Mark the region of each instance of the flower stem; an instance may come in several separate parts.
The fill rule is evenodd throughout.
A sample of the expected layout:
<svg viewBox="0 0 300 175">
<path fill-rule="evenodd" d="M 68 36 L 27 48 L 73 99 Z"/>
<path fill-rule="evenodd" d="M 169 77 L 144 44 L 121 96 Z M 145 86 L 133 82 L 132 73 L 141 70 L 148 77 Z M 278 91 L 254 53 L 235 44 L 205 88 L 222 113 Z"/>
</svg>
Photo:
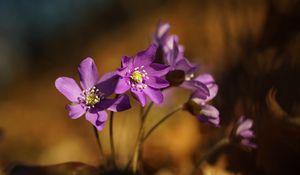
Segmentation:
<svg viewBox="0 0 300 175">
<path fill-rule="evenodd" d="M 110 113 L 110 125 L 109 129 L 110 143 L 111 152 L 112 156 L 111 154 L 112 158 L 112 163 L 114 167 L 116 165 L 115 158 L 115 150 L 114 146 L 113 131 L 113 123 L 114 113 L 112 110 Z"/>
<path fill-rule="evenodd" d="M 157 123 L 151 128 L 143 138 L 142 141 L 143 142 L 146 140 L 157 127 L 169 118 L 174 114 L 181 110 L 183 106 L 181 105 L 179 106 L 172 111 L 166 115 Z"/>
<path fill-rule="evenodd" d="M 211 156 L 217 151 L 224 146 L 228 144 L 229 144 L 229 139 L 230 138 L 227 137 L 223 138 L 213 145 L 213 147 L 212 147 L 205 152 L 204 153 L 198 160 L 196 163 L 196 167 L 193 173 L 195 175 L 199 172 L 201 168 L 201 164 Z"/>
<path fill-rule="evenodd" d="M 147 117 L 153 105 L 153 102 L 151 102 L 145 112 L 144 114 L 142 108 L 140 113 L 141 123 L 140 128 L 138 134 L 137 141 L 134 152 L 134 153 L 132 158 L 133 159 L 129 161 L 130 164 L 132 160 L 132 168 L 132 169 L 134 173 L 136 173 L 138 165 L 138 163 L 140 155 L 142 143 L 142 139 L 144 134 L 144 125 Z"/>
<path fill-rule="evenodd" d="M 102 144 L 101 144 L 98 131 L 96 127 L 94 125 L 93 128 L 95 135 L 97 143 L 99 148 L 100 154 L 100 159 L 101 159 L 105 160 L 104 155 Z"/>
<path fill-rule="evenodd" d="M 110 124 L 109 131 L 110 143 L 111 153 L 112 161 L 112 165 L 115 167 L 116 166 L 115 155 L 114 138 L 113 137 L 113 126 L 114 112 L 112 111 L 110 111 Z M 119 96 L 120 95 L 116 94 L 115 98 L 116 100 Z"/>
</svg>

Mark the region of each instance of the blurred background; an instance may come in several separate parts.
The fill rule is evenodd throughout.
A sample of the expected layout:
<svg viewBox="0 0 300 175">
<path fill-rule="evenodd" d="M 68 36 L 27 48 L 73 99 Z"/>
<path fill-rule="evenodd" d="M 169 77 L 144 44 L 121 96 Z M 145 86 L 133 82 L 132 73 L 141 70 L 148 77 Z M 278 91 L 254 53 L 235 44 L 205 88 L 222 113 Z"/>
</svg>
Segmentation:
<svg viewBox="0 0 300 175">
<path fill-rule="evenodd" d="M 0 175 L 17 164 L 36 165 L 49 165 L 72 161 L 77 161 L 95 166 L 102 162 L 98 156 L 98 150 L 91 125 L 83 118 L 76 120 L 70 120 L 64 107 L 69 102 L 54 88 L 54 82 L 57 77 L 64 75 L 78 79 L 77 68 L 80 61 L 88 56 L 93 57 L 101 74 L 115 70 L 120 64 L 120 58 L 124 55 L 133 55 L 138 51 L 145 49 L 151 41 L 158 21 L 171 23 L 171 33 L 177 34 L 185 48 L 186 57 L 192 61 L 201 65 L 199 73 L 209 72 L 214 75 L 221 89 L 214 103 L 221 112 L 221 128 L 215 128 L 203 124 L 191 115 L 185 112 L 178 113 L 155 132 L 144 145 L 143 158 L 143 167 L 147 173 L 161 175 L 177 174 L 182 175 L 190 174 L 194 167 L 194 158 L 218 141 L 230 123 L 243 113 L 255 121 L 258 149 L 251 153 L 231 146 L 227 147 L 202 166 L 202 174 L 292 174 L 299 173 L 300 149 L 300 0 L 251 0 L 247 1 L 233 0 L 153 0 L 149 1 L 129 0 L 92 0 L 88 1 L 72 0 L 9 1 L 1 0 L 0 5 L 0 171 Z M 133 109 L 117 114 L 115 120 L 115 141 L 118 166 L 124 167 L 132 153 L 138 128 L 138 107 L 133 99 Z M 165 94 L 171 97 L 151 112 L 146 124 L 148 128 L 174 107 L 188 99 L 188 92 L 178 89 L 173 89 Z M 107 157 L 110 155 L 108 132 L 108 123 L 100 136 Z"/>
</svg>

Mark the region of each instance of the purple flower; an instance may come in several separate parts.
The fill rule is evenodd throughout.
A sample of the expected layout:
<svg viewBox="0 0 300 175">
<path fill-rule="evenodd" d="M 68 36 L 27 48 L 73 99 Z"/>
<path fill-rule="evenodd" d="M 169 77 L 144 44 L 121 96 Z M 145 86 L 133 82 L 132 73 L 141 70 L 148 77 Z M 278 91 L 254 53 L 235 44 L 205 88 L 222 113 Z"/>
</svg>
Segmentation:
<svg viewBox="0 0 300 175">
<path fill-rule="evenodd" d="M 190 63 L 184 56 L 184 47 L 178 43 L 178 36 L 174 35 L 172 35 L 168 36 L 170 25 L 167 23 L 159 23 L 159 24 L 153 38 L 153 43 L 155 43 L 159 46 L 159 50 L 162 52 L 161 57 L 162 55 L 161 62 L 162 62 L 167 65 L 170 65 L 170 71 L 166 77 L 170 84 L 174 86 L 178 86 L 186 80 L 189 80 L 192 76 L 193 78 L 193 73 L 197 70 L 198 66 L 195 64 Z"/>
<path fill-rule="evenodd" d="M 213 78 L 210 74 L 203 74 L 190 81 L 190 82 L 194 84 L 188 87 L 195 91 L 194 92 L 191 96 L 189 101 L 186 105 L 188 111 L 189 111 L 198 118 L 202 122 L 211 124 L 215 126 L 219 126 L 220 119 L 219 116 L 219 112 L 214 106 L 207 104 L 207 103 L 215 97 L 218 91 L 218 87 L 215 82 Z M 199 82 L 205 85 L 208 90 L 208 93 L 205 92 L 207 91 L 202 89 L 202 85 L 198 87 L 197 86 Z"/>
<path fill-rule="evenodd" d="M 168 81 L 160 77 L 167 75 L 169 70 L 169 66 L 153 63 L 155 56 L 157 48 L 156 44 L 152 44 L 149 48 L 145 50 L 138 53 L 135 57 L 130 57 L 124 56 L 122 59 L 122 67 L 116 71 L 120 77 L 115 90 L 116 94 L 121 94 L 125 92 L 130 89 L 131 92 L 136 99 L 140 102 L 142 106 L 146 106 L 146 95 L 155 103 L 163 103 L 163 95 L 160 89 L 168 87 L 169 85 Z"/>
<path fill-rule="evenodd" d="M 78 73 L 79 71 L 81 89 L 75 81 L 74 79 L 67 77 L 59 77 L 55 82 L 56 87 L 66 98 L 72 102 L 72 104 L 65 107 L 69 110 L 69 115 L 71 119 L 76 119 L 80 117 L 85 114 L 86 119 L 94 125 L 99 131 L 104 128 L 104 124 L 107 119 L 107 114 L 105 110 L 108 110 L 116 112 L 126 110 L 130 108 L 129 98 L 125 95 L 119 97 L 115 99 L 107 99 L 114 91 L 117 80 L 116 76 L 112 74 L 106 74 L 99 80 L 97 68 L 92 58 L 85 58 L 80 64 L 78 68 Z"/>
<path fill-rule="evenodd" d="M 247 119 L 243 116 L 241 116 L 237 123 L 237 125 L 233 131 L 232 134 L 232 140 L 233 142 L 241 145 L 246 148 L 252 149 L 257 147 L 257 145 L 256 144 L 252 142 L 255 137 L 254 133 L 251 128 L 252 128 L 253 124 L 253 122 L 251 119 Z"/>
</svg>

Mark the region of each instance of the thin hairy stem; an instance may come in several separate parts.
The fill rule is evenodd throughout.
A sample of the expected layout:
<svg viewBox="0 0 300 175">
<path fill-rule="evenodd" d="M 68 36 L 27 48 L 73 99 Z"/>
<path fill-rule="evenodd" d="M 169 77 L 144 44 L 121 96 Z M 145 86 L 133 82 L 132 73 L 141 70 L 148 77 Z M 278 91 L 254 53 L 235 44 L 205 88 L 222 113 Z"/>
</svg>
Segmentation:
<svg viewBox="0 0 300 175">
<path fill-rule="evenodd" d="M 100 141 L 99 134 L 97 129 L 94 125 L 93 127 L 94 133 L 96 138 L 97 144 L 99 148 L 100 154 L 100 159 L 106 160 L 105 159 L 105 158 L 102 145 Z"/>
<path fill-rule="evenodd" d="M 140 155 L 141 150 L 142 140 L 144 133 L 144 127 L 146 119 L 154 103 L 152 102 L 151 102 L 148 107 L 144 113 L 141 112 L 140 114 L 141 122 L 140 128 L 138 134 L 137 141 L 134 152 L 132 159 L 131 158 L 128 164 L 129 165 L 130 165 L 132 161 L 132 168 L 133 172 L 136 172 L 138 167 L 138 163 Z M 142 108 L 141 111 L 143 111 Z"/>
<path fill-rule="evenodd" d="M 113 166 L 114 166 L 116 165 L 115 160 L 115 150 L 114 145 L 113 130 L 113 123 L 114 113 L 112 110 L 110 113 L 110 124 L 109 131 L 110 143 L 111 153 Z"/>
</svg>

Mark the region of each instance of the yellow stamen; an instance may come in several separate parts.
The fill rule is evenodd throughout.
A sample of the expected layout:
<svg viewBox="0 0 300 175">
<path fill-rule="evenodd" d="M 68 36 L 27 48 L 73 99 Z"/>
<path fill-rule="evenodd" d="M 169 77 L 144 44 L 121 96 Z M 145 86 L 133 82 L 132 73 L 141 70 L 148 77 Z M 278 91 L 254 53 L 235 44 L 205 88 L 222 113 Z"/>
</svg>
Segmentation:
<svg viewBox="0 0 300 175">
<path fill-rule="evenodd" d="M 131 78 L 134 82 L 139 83 L 141 83 L 143 80 L 143 75 L 138 71 L 134 71 L 131 76 Z"/>
</svg>

